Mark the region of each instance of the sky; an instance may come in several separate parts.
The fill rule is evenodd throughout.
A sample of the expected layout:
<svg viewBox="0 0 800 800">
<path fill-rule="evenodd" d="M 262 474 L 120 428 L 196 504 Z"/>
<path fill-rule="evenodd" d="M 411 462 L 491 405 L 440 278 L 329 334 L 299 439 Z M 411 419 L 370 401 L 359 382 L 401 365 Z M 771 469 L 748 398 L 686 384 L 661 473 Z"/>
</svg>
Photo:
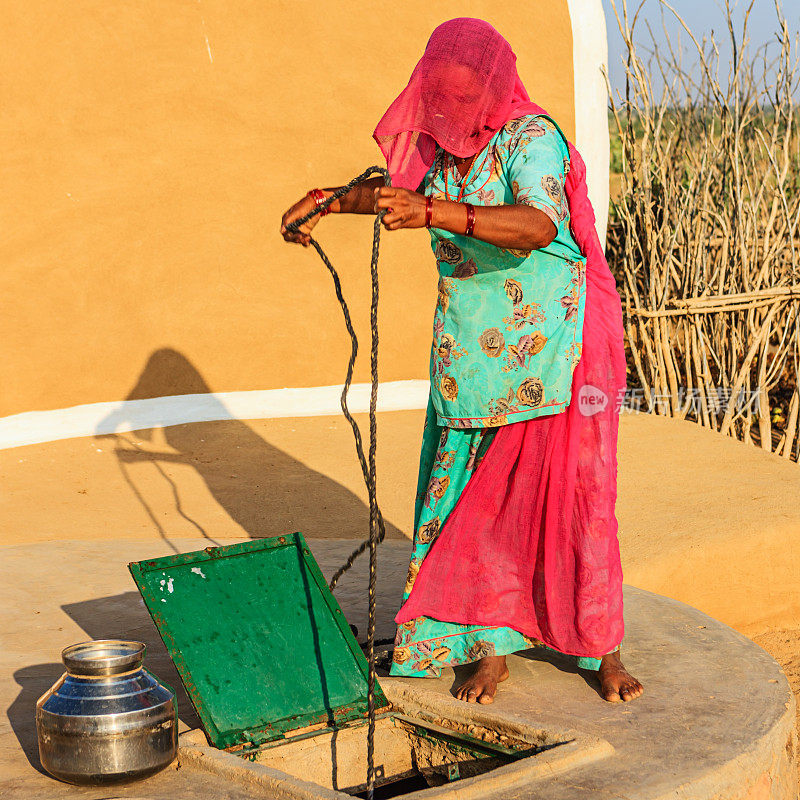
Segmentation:
<svg viewBox="0 0 800 800">
<path fill-rule="evenodd" d="M 702 40 L 702 35 L 714 32 L 716 41 L 720 44 L 720 59 L 726 67 L 730 57 L 730 48 L 722 0 L 668 0 L 677 13 L 681 15 L 698 40 Z M 645 0 L 636 28 L 639 33 L 635 38 L 643 44 L 649 45 L 651 38 L 643 22 L 648 20 L 657 42 L 661 43 L 665 39 L 662 24 L 662 8 L 667 29 L 674 42 L 676 33 L 680 33 L 684 51 L 690 56 L 694 46 L 672 14 L 657 0 Z M 748 23 L 748 35 L 751 41 L 750 47 L 752 53 L 760 46 L 773 40 L 778 29 L 774 0 L 754 0 Z M 602 0 L 605 11 L 609 45 L 609 72 L 612 89 L 619 90 L 624 87 L 624 71 L 620 60 L 626 53 L 615 17 L 611 0 Z M 800 28 L 800 0 L 779 0 L 786 20 L 793 39 Z M 731 0 L 735 28 L 740 34 L 745 10 L 749 5 L 750 0 Z M 632 18 L 642 0 L 627 0 L 628 16 Z M 614 0 L 618 12 L 622 17 L 622 0 Z M 777 43 L 770 45 L 771 52 L 777 54 L 778 50 Z M 695 64 L 695 59 L 688 59 L 687 64 Z"/>
</svg>

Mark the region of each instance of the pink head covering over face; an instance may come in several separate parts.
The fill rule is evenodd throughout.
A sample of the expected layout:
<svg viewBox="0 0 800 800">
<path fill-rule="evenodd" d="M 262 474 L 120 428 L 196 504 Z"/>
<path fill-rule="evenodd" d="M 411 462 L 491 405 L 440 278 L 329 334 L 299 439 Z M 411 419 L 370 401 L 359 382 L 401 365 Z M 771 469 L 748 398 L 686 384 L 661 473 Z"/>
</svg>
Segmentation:
<svg viewBox="0 0 800 800">
<path fill-rule="evenodd" d="M 442 23 L 431 34 L 424 53 L 417 64 L 405 89 L 392 103 L 372 133 L 386 159 L 393 186 L 415 190 L 433 162 L 436 144 L 458 157 L 469 157 L 481 151 L 497 131 L 508 121 L 527 114 L 547 112 L 530 100 L 516 70 L 516 56 L 507 40 L 490 24 L 480 19 L 460 17 Z"/>
</svg>

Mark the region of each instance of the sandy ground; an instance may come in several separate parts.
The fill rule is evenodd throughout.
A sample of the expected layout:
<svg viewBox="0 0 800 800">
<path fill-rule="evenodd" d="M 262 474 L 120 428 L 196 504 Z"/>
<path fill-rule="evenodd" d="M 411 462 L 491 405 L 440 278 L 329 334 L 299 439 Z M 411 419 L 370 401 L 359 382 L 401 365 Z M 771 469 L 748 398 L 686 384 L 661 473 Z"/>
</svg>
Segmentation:
<svg viewBox="0 0 800 800">
<path fill-rule="evenodd" d="M 367 527 L 366 497 L 348 426 L 336 416 L 317 418 L 199 423 L 111 436 L 67 440 L 0 451 L 0 546 L 45 545 L 49 542 L 152 539 L 177 550 L 176 540 L 201 537 L 209 541 L 257 538 L 300 529 L 310 539 L 361 539 Z M 626 583 L 686 602 L 749 636 L 773 655 L 784 668 L 797 694 L 800 687 L 800 466 L 687 422 L 634 413 L 621 416 L 617 516 Z M 410 538 L 423 413 L 415 411 L 380 414 L 378 459 L 379 497 L 391 540 Z"/>
<path fill-rule="evenodd" d="M 797 703 L 796 713 L 798 734 L 800 734 L 800 629 L 785 629 L 771 631 L 752 637 L 755 642 L 772 655 L 782 668 L 788 679 Z M 798 764 L 798 780 L 800 783 L 800 764 Z"/>
<path fill-rule="evenodd" d="M 309 538 L 363 538 L 367 528 L 366 496 L 348 425 L 337 416 L 311 418 L 199 423 L 119 435 L 73 439 L 0 451 L 0 545 L 72 540 L 214 537 L 226 539 L 257 538 L 299 529 Z M 633 412 L 620 417 L 618 503 L 619 537 L 626 582 L 686 602 L 751 637 L 773 630 L 800 628 L 800 466 L 691 423 Z M 422 411 L 382 413 L 379 422 L 378 473 L 379 498 L 390 538 L 410 538 L 423 415 Z"/>
</svg>

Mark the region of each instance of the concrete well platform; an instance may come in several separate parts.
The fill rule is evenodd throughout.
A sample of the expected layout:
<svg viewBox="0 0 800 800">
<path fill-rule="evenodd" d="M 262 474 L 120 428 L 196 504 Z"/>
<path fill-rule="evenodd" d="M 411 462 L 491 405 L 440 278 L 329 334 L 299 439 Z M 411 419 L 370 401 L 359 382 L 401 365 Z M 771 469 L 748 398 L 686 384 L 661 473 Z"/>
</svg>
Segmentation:
<svg viewBox="0 0 800 800">
<path fill-rule="evenodd" d="M 547 764 L 521 782 L 489 772 L 464 797 L 575 800 L 681 798 L 685 800 L 791 800 L 797 797 L 794 701 L 784 674 L 770 656 L 744 636 L 682 603 L 629 587 L 626 591 L 627 634 L 623 648 L 626 664 L 645 683 L 645 695 L 630 704 L 605 704 L 591 674 L 577 672 L 565 660 L 532 650 L 509 658 L 511 674 L 492 706 L 468 706 L 452 698 L 453 670 L 434 680 L 381 679 L 388 696 L 407 705 L 435 709 L 440 716 L 493 720 L 493 724 L 573 732 L 583 741 L 592 743 L 591 759 L 577 747 L 574 757 Z M 148 643 L 147 667 L 176 687 L 179 680 L 127 571 L 127 562 L 207 546 L 208 539 L 172 539 L 170 543 L 132 539 L 107 542 L 40 543 L 5 547 L 0 568 L 0 606 L 4 614 L 4 645 L 0 653 L 0 696 L 8 709 L 8 720 L 0 728 L 0 797 L 105 800 L 112 798 L 264 798 L 297 797 L 288 782 L 241 765 L 242 770 L 199 769 L 196 759 L 183 757 L 177 765 L 148 780 L 125 787 L 86 789 L 60 784 L 40 772 L 32 714 L 35 701 L 62 672 L 58 659 L 62 647 L 81 639 L 124 636 Z M 389 635 L 407 564 L 409 543 L 389 540 L 381 548 L 379 637 Z M 336 590 L 348 619 L 364 630 L 365 566 L 363 561 Z M 328 576 L 352 549 L 352 540 L 310 540 L 311 548 Z M 178 701 L 182 732 L 198 726 L 198 721 L 182 689 Z M 305 797 L 342 796 L 311 788 Z M 467 781 L 452 786 L 468 791 Z"/>
</svg>

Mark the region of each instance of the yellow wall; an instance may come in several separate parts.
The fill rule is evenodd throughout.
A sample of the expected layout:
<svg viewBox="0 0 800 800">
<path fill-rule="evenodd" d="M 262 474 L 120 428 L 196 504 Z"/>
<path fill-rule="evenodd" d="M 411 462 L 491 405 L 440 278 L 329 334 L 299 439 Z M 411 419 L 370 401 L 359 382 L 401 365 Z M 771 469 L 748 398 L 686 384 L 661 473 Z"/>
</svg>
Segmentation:
<svg viewBox="0 0 800 800">
<path fill-rule="evenodd" d="M 189 0 L 127 3 L 90 0 L 31 0 L 4 18 L 2 139 L 3 194 L 0 287 L 0 415 L 126 398 L 153 353 L 172 347 L 200 372 L 213 392 L 340 383 L 349 346 L 327 272 L 314 251 L 284 243 L 278 232 L 281 213 L 311 186 L 341 185 L 370 165 L 383 163 L 370 131 L 405 84 L 434 26 L 457 15 L 487 18 L 510 41 L 518 55 L 518 69 L 532 97 L 550 110 L 571 137 L 574 129 L 571 35 L 566 0 L 537 4 L 406 0 L 402 3 Z M 434 266 L 426 230 L 383 232 L 381 270 L 381 379 L 425 378 L 435 289 Z M 329 216 L 316 228 L 317 236 L 340 271 L 359 332 L 366 345 L 372 217 Z M 195 391 L 197 387 L 169 366 L 147 382 L 151 396 Z M 355 380 L 367 380 L 366 346 Z"/>
</svg>

